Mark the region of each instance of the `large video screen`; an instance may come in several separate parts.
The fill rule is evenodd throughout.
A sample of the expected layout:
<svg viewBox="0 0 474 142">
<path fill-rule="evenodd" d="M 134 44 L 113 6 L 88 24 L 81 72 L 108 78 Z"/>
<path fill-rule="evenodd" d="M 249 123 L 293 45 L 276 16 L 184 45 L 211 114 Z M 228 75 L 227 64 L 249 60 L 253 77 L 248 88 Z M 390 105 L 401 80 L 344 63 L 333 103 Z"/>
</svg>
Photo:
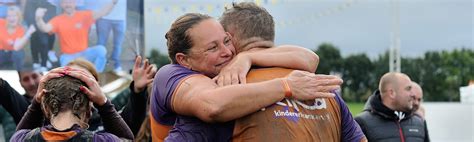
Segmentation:
<svg viewBox="0 0 474 142">
<path fill-rule="evenodd" d="M 132 66 L 137 55 L 143 55 L 144 51 L 143 40 L 143 0 L 0 0 L 0 70 L 24 70 L 47 71 L 53 68 L 66 65 L 73 60 L 78 58 L 82 58 L 87 60 L 94 64 L 97 70 L 102 73 L 107 72 L 113 72 L 128 71 Z"/>
</svg>

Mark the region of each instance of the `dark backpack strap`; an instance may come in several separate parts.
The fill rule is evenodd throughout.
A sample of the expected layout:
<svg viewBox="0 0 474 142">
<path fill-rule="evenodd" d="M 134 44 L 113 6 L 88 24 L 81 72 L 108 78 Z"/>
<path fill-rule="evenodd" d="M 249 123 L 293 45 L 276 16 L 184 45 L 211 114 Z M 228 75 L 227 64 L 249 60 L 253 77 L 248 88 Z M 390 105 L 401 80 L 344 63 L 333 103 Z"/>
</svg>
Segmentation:
<svg viewBox="0 0 474 142">
<path fill-rule="evenodd" d="M 86 130 L 83 131 L 75 136 L 68 141 L 72 142 L 91 142 L 93 141 L 94 133 L 90 131 Z"/>
<path fill-rule="evenodd" d="M 41 133 L 41 128 L 36 128 L 27 133 L 24 139 L 25 142 L 40 142 L 45 140 L 42 137 L 40 131 Z"/>
</svg>

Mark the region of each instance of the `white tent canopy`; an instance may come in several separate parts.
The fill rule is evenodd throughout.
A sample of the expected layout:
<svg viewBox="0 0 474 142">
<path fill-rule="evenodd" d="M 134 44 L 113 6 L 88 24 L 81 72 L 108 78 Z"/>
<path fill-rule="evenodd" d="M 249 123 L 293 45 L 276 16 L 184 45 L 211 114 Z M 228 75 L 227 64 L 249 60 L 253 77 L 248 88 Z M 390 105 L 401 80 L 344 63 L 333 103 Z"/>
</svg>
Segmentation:
<svg viewBox="0 0 474 142">
<path fill-rule="evenodd" d="M 25 92 L 25 91 L 21 86 L 20 82 L 19 81 L 19 77 L 17 71 L 13 70 L 0 70 L 0 78 L 7 81 L 10 85 L 11 86 L 17 91 L 21 94 L 24 94 Z"/>
</svg>

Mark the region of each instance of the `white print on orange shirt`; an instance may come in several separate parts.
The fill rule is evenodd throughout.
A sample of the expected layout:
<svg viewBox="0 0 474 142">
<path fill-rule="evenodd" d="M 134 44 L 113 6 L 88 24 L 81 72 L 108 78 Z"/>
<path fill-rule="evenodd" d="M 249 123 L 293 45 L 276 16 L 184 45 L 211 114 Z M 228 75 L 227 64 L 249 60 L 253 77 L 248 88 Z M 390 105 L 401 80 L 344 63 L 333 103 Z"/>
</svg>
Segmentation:
<svg viewBox="0 0 474 142">
<path fill-rule="evenodd" d="M 295 109 L 295 110 L 299 111 L 299 109 L 298 105 L 304 108 L 304 109 L 311 110 L 322 109 L 326 109 L 327 107 L 325 100 L 321 98 L 318 98 L 317 100 L 316 98 L 313 104 L 314 105 L 307 105 L 302 102 L 298 101 L 299 100 L 290 99 L 286 99 L 276 103 L 274 104 L 282 106 L 294 107 Z M 261 111 L 265 111 L 265 108 L 262 108 Z M 283 102 L 287 101 L 286 102 L 286 103 Z"/>
<path fill-rule="evenodd" d="M 283 111 L 279 110 L 274 110 L 274 113 L 275 117 L 279 117 L 296 118 L 310 119 L 317 120 L 330 120 L 330 118 L 331 118 L 329 114 L 320 115 L 310 114 L 306 114 L 298 112 L 291 112 L 287 110 Z"/>
</svg>

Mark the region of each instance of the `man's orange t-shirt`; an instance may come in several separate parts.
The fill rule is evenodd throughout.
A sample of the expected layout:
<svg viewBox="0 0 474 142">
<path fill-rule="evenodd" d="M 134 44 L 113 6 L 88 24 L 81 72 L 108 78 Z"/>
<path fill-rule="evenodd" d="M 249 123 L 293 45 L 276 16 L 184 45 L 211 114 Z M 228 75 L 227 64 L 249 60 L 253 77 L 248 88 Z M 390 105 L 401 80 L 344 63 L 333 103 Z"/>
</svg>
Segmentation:
<svg viewBox="0 0 474 142">
<path fill-rule="evenodd" d="M 254 141 L 341 141 L 341 115 L 338 103 L 332 98 L 321 98 L 314 101 L 301 102 L 290 99 L 285 99 L 266 108 L 235 120 L 235 124 L 233 134 L 233 142 Z M 260 69 L 252 69 L 247 76 L 247 83 L 251 83 L 260 82 L 277 78 L 284 77 L 291 73 L 292 69 L 276 68 L 262 68 Z"/>
<path fill-rule="evenodd" d="M 16 26 L 14 32 L 10 34 L 7 29 L 6 25 L 6 21 L 2 19 L 0 19 L 0 50 L 14 50 L 13 46 L 16 39 L 20 38 L 24 35 L 25 31 L 25 29 L 20 25 Z"/>
<path fill-rule="evenodd" d="M 95 21 L 92 15 L 92 11 L 77 11 L 71 16 L 66 14 L 62 14 L 55 17 L 49 22 L 53 26 L 51 33 L 57 33 L 60 40 L 60 45 L 62 53 L 70 54 L 74 54 L 85 50 L 88 46 L 88 38 L 89 30 L 92 25 Z"/>
</svg>

